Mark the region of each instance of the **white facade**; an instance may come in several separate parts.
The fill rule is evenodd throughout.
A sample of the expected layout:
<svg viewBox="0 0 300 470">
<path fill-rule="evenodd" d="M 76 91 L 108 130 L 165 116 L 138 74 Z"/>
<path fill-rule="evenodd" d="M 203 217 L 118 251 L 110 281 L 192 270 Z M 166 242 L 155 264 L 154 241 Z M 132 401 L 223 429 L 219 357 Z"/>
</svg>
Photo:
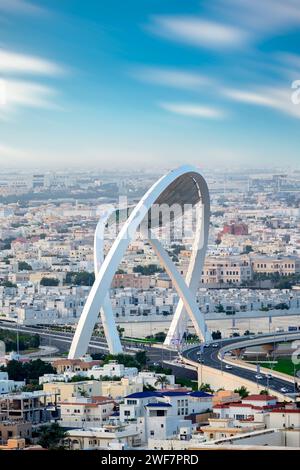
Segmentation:
<svg viewBox="0 0 300 470">
<path fill-rule="evenodd" d="M 69 358 L 75 358 L 83 355 L 86 351 L 101 308 L 101 317 L 110 352 L 114 354 L 119 353 L 122 349 L 116 326 L 108 293 L 115 273 L 124 254 L 139 227 L 154 204 L 164 204 L 173 207 L 174 203 L 181 207 L 185 204 L 192 206 L 201 202 L 201 212 L 198 216 L 191 259 L 185 281 L 180 275 L 160 242 L 146 229 L 146 235 L 157 257 L 171 279 L 180 297 L 178 305 L 172 321 L 169 334 L 166 339 L 166 344 L 172 345 L 174 341 L 183 336 L 185 328 L 185 317 L 187 312 L 191 320 L 197 335 L 204 340 L 208 339 L 204 317 L 200 312 L 195 299 L 204 261 L 208 239 L 210 204 L 208 189 L 205 180 L 196 168 L 189 166 L 182 166 L 159 179 L 148 191 L 132 211 L 119 233 L 111 248 L 103 260 L 104 229 L 110 215 L 109 213 L 101 219 L 97 227 L 94 244 L 95 252 L 95 270 L 96 278 L 89 295 L 78 323 L 69 354 Z"/>
<path fill-rule="evenodd" d="M 23 381 L 18 381 L 10 380 L 8 377 L 8 373 L 6 372 L 0 372 L 0 394 L 5 394 L 13 392 L 19 390 L 24 386 L 25 386 L 25 382 Z"/>
<path fill-rule="evenodd" d="M 61 402 L 60 405 L 61 414 L 60 425 L 63 427 L 79 428 L 90 427 L 98 427 L 103 425 L 109 418 L 113 411 L 115 405 L 114 401 L 104 397 L 94 398 L 88 398 L 76 397 L 78 398 L 73 398 L 66 402 Z"/>
<path fill-rule="evenodd" d="M 186 392 L 165 391 L 161 392 L 143 392 L 130 395 L 125 397 L 124 404 L 120 404 L 120 422 L 129 422 L 133 420 L 137 422 L 139 426 L 141 439 L 146 441 L 150 438 L 159 439 L 165 439 L 178 435 L 180 427 L 185 426 L 192 430 L 192 420 L 185 420 L 190 415 L 203 413 L 212 409 L 212 396 L 202 392 Z"/>
</svg>

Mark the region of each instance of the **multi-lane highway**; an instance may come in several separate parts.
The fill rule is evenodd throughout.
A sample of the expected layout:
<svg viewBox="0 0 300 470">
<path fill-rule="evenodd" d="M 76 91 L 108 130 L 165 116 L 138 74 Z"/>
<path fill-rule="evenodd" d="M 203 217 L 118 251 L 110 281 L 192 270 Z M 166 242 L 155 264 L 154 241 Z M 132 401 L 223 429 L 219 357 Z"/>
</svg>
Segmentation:
<svg viewBox="0 0 300 470">
<path fill-rule="evenodd" d="M 8 330 L 22 333 L 37 334 L 46 341 L 48 345 L 61 347 L 60 349 L 64 351 L 68 351 L 73 337 L 73 333 L 61 331 L 55 331 L 48 328 L 38 328 L 26 326 L 18 326 L 15 324 L 6 322 L 0 320 L 0 329 Z M 144 343 L 131 342 L 130 340 L 122 340 L 123 349 L 125 353 L 132 354 L 140 350 L 145 350 L 150 363 L 157 363 L 162 364 L 164 360 L 172 360 L 178 353 L 174 351 L 169 351 L 165 349 L 152 347 Z M 108 346 L 105 338 L 101 338 L 96 336 L 92 336 L 89 346 L 92 351 L 102 353 L 108 353 Z"/>
<path fill-rule="evenodd" d="M 290 381 L 275 377 L 270 369 L 270 374 L 266 375 L 255 370 L 251 370 L 237 365 L 228 364 L 224 356 L 224 352 L 228 350 L 233 345 L 237 345 L 241 348 L 245 345 L 250 344 L 249 338 L 242 337 L 240 338 L 233 338 L 219 342 L 212 343 L 201 349 L 197 346 L 191 348 L 182 353 L 183 357 L 196 363 L 205 365 L 213 368 L 219 370 L 221 374 L 225 372 L 254 382 L 267 389 L 286 394 L 287 396 L 292 395 L 297 391 L 293 379 Z M 290 333 L 273 336 L 272 338 L 262 335 L 258 338 L 253 339 L 253 343 L 256 344 L 260 341 L 265 343 L 270 342 L 278 342 L 286 340 L 294 340 L 297 336 L 300 340 L 300 334 Z M 255 376 L 261 376 L 260 380 Z M 282 392 L 284 388 L 287 392 Z"/>
<path fill-rule="evenodd" d="M 199 345 L 190 348 L 181 354 L 182 356 L 198 365 L 202 363 L 207 366 L 211 367 L 220 371 L 220 373 L 225 372 L 254 382 L 268 389 L 283 393 L 281 389 L 287 389 L 286 395 L 290 395 L 294 394 L 296 390 L 293 380 L 288 381 L 274 376 L 268 378 L 265 374 L 261 373 L 262 379 L 257 379 L 257 371 L 241 367 L 237 365 L 228 365 L 224 356 L 224 352 L 231 348 L 234 349 L 233 345 L 241 348 L 245 347 L 251 343 L 255 344 L 271 342 L 277 342 L 289 340 L 300 339 L 300 333 L 291 333 L 277 334 L 271 337 L 270 335 L 260 335 L 251 340 L 247 337 L 232 338 L 214 342 L 201 349 L 201 355 Z M 15 331 L 26 333 L 38 334 L 43 338 L 48 338 L 50 344 L 63 344 L 67 352 L 73 337 L 73 333 L 54 331 L 49 329 L 20 326 L 0 322 L 0 328 Z M 177 356 L 177 352 L 164 349 L 151 347 L 150 345 L 130 343 L 130 341 L 122 341 L 125 353 L 135 353 L 139 348 L 146 351 L 150 363 L 157 363 L 161 364 L 165 361 L 169 362 Z M 89 344 L 91 349 L 104 353 L 108 352 L 106 339 L 93 336 Z M 180 363 L 176 363 L 176 368 L 181 367 Z"/>
</svg>

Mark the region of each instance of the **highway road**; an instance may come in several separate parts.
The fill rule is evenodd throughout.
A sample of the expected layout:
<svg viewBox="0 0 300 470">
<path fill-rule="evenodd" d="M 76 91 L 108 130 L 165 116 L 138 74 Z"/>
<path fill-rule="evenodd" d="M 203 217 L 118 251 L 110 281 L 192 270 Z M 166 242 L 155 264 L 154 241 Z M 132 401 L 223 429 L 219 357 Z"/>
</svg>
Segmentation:
<svg viewBox="0 0 300 470">
<path fill-rule="evenodd" d="M 242 337 L 244 338 L 232 338 L 228 340 L 224 340 L 220 342 L 212 343 L 206 347 L 203 348 L 202 354 L 199 354 L 200 350 L 200 346 L 196 346 L 189 349 L 182 353 L 182 356 L 201 365 L 201 361 L 205 365 L 219 370 L 221 375 L 224 372 L 232 374 L 236 376 L 250 380 L 268 389 L 282 393 L 281 389 L 284 388 L 287 390 L 286 395 L 292 397 L 296 390 L 294 383 L 275 377 L 271 379 L 267 378 L 263 373 L 259 373 L 263 378 L 259 380 L 256 378 L 257 372 L 255 371 L 232 365 L 230 370 L 226 368 L 226 362 L 220 359 L 218 355 L 221 349 L 225 346 L 238 343 L 242 348 L 242 343 L 249 340 L 249 338 Z M 262 335 L 259 339 L 266 337 Z M 284 337 L 289 337 L 287 333 Z M 273 342 L 273 336 L 270 341 Z M 271 369 L 269 374 L 272 374 Z"/>
<path fill-rule="evenodd" d="M 8 330 L 22 333 L 37 334 L 42 338 L 48 340 L 48 345 L 63 345 L 63 350 L 68 351 L 73 337 L 73 333 L 55 331 L 45 328 L 37 328 L 25 326 L 18 326 L 15 324 L 11 324 L 0 320 L 0 329 Z M 124 352 L 128 354 L 132 354 L 140 350 L 145 350 L 150 364 L 156 363 L 158 364 L 162 364 L 164 360 L 171 360 L 177 355 L 177 351 L 171 351 L 161 348 L 153 347 L 144 343 L 140 343 L 130 342 L 130 340 L 122 341 Z M 92 336 L 89 346 L 93 351 L 101 353 L 108 353 L 108 346 L 105 338 L 100 338 L 96 336 Z"/>
<path fill-rule="evenodd" d="M 226 369 L 226 363 L 219 359 L 218 355 L 221 349 L 228 345 L 238 343 L 241 347 L 243 342 L 249 341 L 249 337 L 236 337 L 216 342 L 204 347 L 201 355 L 197 354 L 200 350 L 199 345 L 191 348 L 182 353 L 182 356 L 199 364 L 199 359 L 203 360 L 203 364 L 214 368 L 220 371 L 220 373 L 225 372 L 250 380 L 269 389 L 280 392 L 283 387 L 287 390 L 287 397 L 295 392 L 294 383 L 275 377 L 269 379 L 262 373 L 263 378 L 259 381 L 255 376 L 257 372 L 237 366 L 232 366 L 232 369 Z M 48 329 L 44 329 L 12 325 L 0 320 L 0 328 L 15 331 L 27 333 L 38 334 L 44 338 L 49 338 L 49 341 L 65 343 L 65 350 L 69 350 L 68 349 L 73 337 L 73 333 L 52 331 Z M 171 361 L 178 355 L 177 351 L 170 351 L 162 348 L 158 348 L 143 344 L 131 344 L 130 341 L 123 342 L 124 352 L 132 354 L 138 350 L 145 350 L 150 364 L 163 364 L 164 361 Z M 106 339 L 93 336 L 89 345 L 94 350 L 103 353 L 108 353 Z M 272 341 L 284 341 L 285 338 L 294 337 L 297 333 L 287 333 L 274 336 L 260 335 L 258 339 L 263 339 L 267 338 Z M 181 367 L 177 362 L 176 367 Z"/>
</svg>

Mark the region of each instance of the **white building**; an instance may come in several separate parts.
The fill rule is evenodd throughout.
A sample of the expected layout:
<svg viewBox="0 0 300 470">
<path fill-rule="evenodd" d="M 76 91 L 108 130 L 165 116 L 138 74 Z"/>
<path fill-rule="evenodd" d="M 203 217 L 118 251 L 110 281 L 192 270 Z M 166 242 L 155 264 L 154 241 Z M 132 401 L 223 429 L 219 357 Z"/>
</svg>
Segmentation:
<svg viewBox="0 0 300 470">
<path fill-rule="evenodd" d="M 25 386 L 25 381 L 18 381 L 10 380 L 7 372 L 0 372 L 0 394 L 5 394 L 13 392 L 19 390 L 24 386 Z"/>
<path fill-rule="evenodd" d="M 60 403 L 61 416 L 60 423 L 61 427 L 73 428 L 98 427 L 103 425 L 109 418 L 113 412 L 115 404 L 114 401 L 106 397 L 99 396 L 91 398 L 76 397 Z"/>
<path fill-rule="evenodd" d="M 200 414 L 212 409 L 212 395 L 202 392 L 171 391 L 164 390 L 161 392 L 156 391 L 135 393 L 125 397 L 124 404 L 120 404 L 120 422 L 127 422 L 135 420 L 139 426 L 140 435 L 143 442 L 147 442 L 149 438 L 158 439 L 166 439 L 178 435 L 180 427 L 188 427 L 191 433 L 192 425 L 192 421 L 186 418 L 192 415 Z"/>
<path fill-rule="evenodd" d="M 119 424 L 115 425 L 106 425 L 102 427 L 85 429 L 74 429 L 68 431 L 68 436 L 65 441 L 67 448 L 74 450 L 97 450 L 101 449 L 122 450 L 138 446 L 141 442 L 139 435 L 138 426 L 131 424 Z"/>
</svg>

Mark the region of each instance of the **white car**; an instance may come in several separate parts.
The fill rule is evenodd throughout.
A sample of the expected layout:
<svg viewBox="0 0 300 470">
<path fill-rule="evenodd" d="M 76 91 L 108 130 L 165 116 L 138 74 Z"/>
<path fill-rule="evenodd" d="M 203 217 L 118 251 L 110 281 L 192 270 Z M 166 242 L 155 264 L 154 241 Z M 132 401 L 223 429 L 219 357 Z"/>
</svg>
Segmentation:
<svg viewBox="0 0 300 470">
<path fill-rule="evenodd" d="M 218 348 L 218 344 L 216 343 L 215 343 L 211 346 L 214 348 Z"/>
<path fill-rule="evenodd" d="M 284 393 L 288 393 L 288 389 L 287 389 L 284 387 L 283 387 L 279 390 Z"/>
<path fill-rule="evenodd" d="M 273 377 L 271 374 L 266 374 L 266 378 L 270 380 L 274 378 Z"/>
<path fill-rule="evenodd" d="M 225 367 L 227 369 L 232 369 L 232 366 L 228 364 L 226 364 Z"/>
<path fill-rule="evenodd" d="M 256 374 L 255 377 L 258 381 L 259 380 L 263 379 L 263 376 L 259 374 Z"/>
</svg>

